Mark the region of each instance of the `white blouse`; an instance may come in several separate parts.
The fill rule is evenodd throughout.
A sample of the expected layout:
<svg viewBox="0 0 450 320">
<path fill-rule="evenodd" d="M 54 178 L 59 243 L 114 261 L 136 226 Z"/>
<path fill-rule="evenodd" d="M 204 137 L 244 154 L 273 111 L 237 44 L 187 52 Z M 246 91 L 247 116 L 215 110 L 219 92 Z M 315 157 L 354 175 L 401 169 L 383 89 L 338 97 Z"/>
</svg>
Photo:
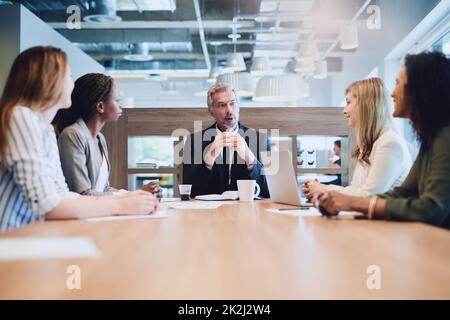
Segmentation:
<svg viewBox="0 0 450 320">
<path fill-rule="evenodd" d="M 346 187 L 331 185 L 326 186 L 327 191 L 335 190 L 349 195 L 360 196 L 369 196 L 383 193 L 399 185 L 404 181 L 410 170 L 412 165 L 412 159 L 406 141 L 397 133 L 391 129 L 386 129 L 375 142 L 369 156 L 370 165 L 358 161 L 355 167 L 352 179 L 350 185 Z"/>
<path fill-rule="evenodd" d="M 102 154 L 102 163 L 100 167 L 99 172 L 96 183 L 95 190 L 97 192 L 105 192 L 106 187 L 108 182 L 109 175 L 109 171 L 107 162 L 106 158 L 104 154 Z"/>
</svg>

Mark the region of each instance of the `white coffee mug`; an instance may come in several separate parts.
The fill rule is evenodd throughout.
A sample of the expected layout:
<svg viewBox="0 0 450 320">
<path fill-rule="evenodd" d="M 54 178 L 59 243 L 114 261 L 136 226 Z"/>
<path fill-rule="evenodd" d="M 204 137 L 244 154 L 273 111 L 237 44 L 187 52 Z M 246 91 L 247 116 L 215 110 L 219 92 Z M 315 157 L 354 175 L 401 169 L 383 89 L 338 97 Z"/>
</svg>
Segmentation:
<svg viewBox="0 0 450 320">
<path fill-rule="evenodd" d="M 260 192 L 260 187 L 256 182 L 255 180 L 237 180 L 237 184 L 239 193 L 239 197 L 240 201 L 243 201 L 248 202 L 253 201 L 254 197 L 258 197 Z M 256 186 L 256 191 L 255 189 Z"/>
</svg>

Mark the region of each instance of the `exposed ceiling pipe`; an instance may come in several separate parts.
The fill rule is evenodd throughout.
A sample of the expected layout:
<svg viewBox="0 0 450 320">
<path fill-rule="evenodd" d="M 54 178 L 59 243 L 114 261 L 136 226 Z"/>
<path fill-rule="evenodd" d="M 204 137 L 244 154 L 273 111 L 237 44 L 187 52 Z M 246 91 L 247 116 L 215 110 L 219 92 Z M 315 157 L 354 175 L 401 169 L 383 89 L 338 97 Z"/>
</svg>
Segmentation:
<svg viewBox="0 0 450 320">
<path fill-rule="evenodd" d="M 223 45 L 240 45 L 244 44 L 255 45 L 274 45 L 272 44 L 281 45 L 291 45 L 301 43 L 307 43 L 310 41 L 308 40 L 304 40 L 298 39 L 300 40 L 272 40 L 268 41 L 252 40 L 247 40 L 225 41 L 221 41 L 219 42 Z M 329 43 L 335 41 L 334 39 L 322 39 L 315 42 L 320 43 Z M 209 41 L 206 43 L 211 44 L 217 41 Z"/>
<path fill-rule="evenodd" d="M 233 22 L 236 22 L 240 20 L 254 20 L 260 17 L 269 18 L 273 18 L 273 21 L 275 21 L 279 18 L 284 18 L 293 17 L 298 18 L 299 21 L 307 19 L 310 20 L 311 18 L 307 16 L 307 12 L 303 11 L 289 11 L 287 12 L 281 12 L 265 13 L 261 13 L 249 15 L 237 15 L 233 18 Z"/>
<path fill-rule="evenodd" d="M 154 61 L 167 61 L 188 60 L 192 61 L 195 60 L 199 60 L 203 62 L 203 54 L 201 53 L 195 54 L 197 53 L 177 52 L 171 52 L 169 56 L 167 53 L 159 52 L 151 52 Z M 114 59 L 121 60 L 128 51 L 119 51 L 111 53 L 95 52 L 89 52 L 89 55 L 96 60 L 110 59 Z M 220 60 L 226 60 L 229 55 L 223 54 L 218 54 L 217 59 Z M 247 52 L 242 52 L 245 58 L 250 58 L 253 54 L 249 51 Z"/>
<path fill-rule="evenodd" d="M 276 31 L 277 34 L 290 33 L 305 34 L 309 34 L 313 32 L 313 30 L 312 29 L 308 29 L 288 28 L 284 28 Z M 240 28 L 239 31 L 241 33 L 276 33 L 270 28 L 265 29 L 260 28 Z"/>
<path fill-rule="evenodd" d="M 129 48 L 129 43 L 74 43 L 78 48 L 82 50 L 90 53 L 97 52 L 105 52 L 109 53 L 120 52 L 128 52 Z M 153 52 L 188 53 L 192 52 L 192 44 L 189 42 L 146 42 L 147 47 L 148 45 L 148 50 Z"/>
<path fill-rule="evenodd" d="M 208 71 L 211 69 L 211 64 L 207 47 L 205 36 L 202 19 L 201 16 L 200 8 L 198 0 L 193 0 L 193 2 L 195 10 L 196 18 L 198 23 L 200 40 L 201 40 L 201 45 L 205 61 Z"/>
<path fill-rule="evenodd" d="M 160 20 L 158 21 L 124 21 L 114 24 L 110 24 L 106 27 L 109 29 L 198 29 L 198 22 L 194 20 L 175 21 L 169 20 Z M 207 20 L 202 22 L 204 29 L 215 29 L 213 30 L 222 29 L 229 29 L 230 24 L 232 24 L 232 20 Z M 81 24 L 81 29 L 105 29 L 105 26 L 93 23 L 83 22 Z M 66 29 L 67 27 L 66 22 L 48 22 L 48 25 L 55 29 Z M 239 23 L 243 26 L 241 27 L 250 28 L 254 27 L 254 22 L 248 21 L 243 21 Z"/>
</svg>

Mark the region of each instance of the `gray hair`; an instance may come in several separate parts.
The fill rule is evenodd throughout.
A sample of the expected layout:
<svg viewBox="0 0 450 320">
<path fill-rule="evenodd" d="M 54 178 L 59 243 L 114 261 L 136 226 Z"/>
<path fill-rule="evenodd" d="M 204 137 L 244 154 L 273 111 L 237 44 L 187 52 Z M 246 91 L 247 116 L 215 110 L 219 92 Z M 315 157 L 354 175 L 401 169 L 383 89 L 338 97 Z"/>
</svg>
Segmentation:
<svg viewBox="0 0 450 320">
<path fill-rule="evenodd" d="M 217 93 L 228 91 L 232 91 L 235 96 L 236 102 L 239 103 L 239 95 L 237 94 L 235 89 L 230 85 L 226 83 L 217 83 L 210 88 L 207 93 L 207 104 L 210 109 L 213 105 L 213 101 L 212 96 L 216 93 Z"/>
</svg>

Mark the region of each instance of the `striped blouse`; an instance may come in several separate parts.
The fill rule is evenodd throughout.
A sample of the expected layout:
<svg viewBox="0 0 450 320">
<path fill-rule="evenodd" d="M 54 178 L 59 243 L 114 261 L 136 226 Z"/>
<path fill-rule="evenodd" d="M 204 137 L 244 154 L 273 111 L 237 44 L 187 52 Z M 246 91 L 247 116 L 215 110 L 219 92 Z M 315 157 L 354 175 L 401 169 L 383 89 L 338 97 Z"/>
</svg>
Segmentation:
<svg viewBox="0 0 450 320">
<path fill-rule="evenodd" d="M 54 128 L 45 121 L 42 113 L 33 111 L 29 108 L 20 106 L 15 108 L 10 125 L 10 148 L 8 158 L 8 167 L 6 171 L 0 169 L 0 231 L 12 229 L 37 221 L 44 220 L 45 214 L 55 208 L 63 198 L 79 196 L 69 191 L 61 167 Z"/>
</svg>

